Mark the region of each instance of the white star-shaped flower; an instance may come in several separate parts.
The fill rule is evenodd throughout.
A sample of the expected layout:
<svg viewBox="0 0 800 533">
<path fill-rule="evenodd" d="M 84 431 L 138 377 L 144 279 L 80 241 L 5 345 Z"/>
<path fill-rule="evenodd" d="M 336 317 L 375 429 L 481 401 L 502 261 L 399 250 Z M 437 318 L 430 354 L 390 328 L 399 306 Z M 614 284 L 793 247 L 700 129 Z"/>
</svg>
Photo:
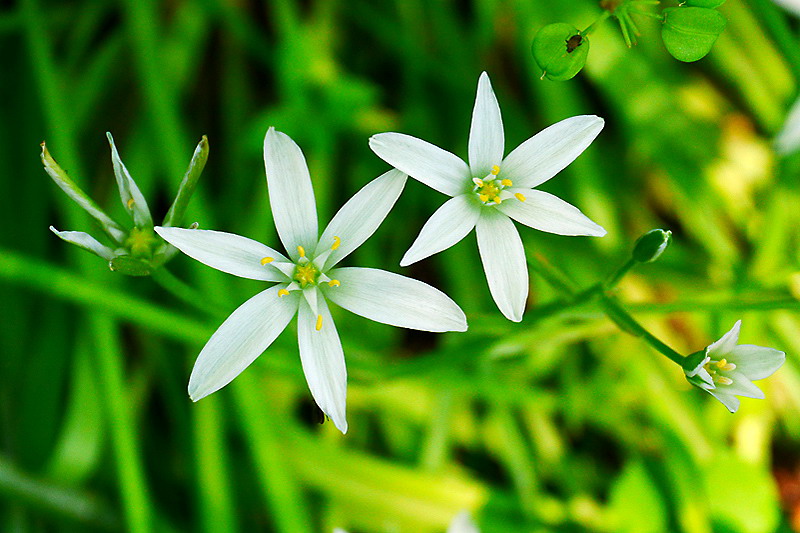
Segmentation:
<svg viewBox="0 0 800 533">
<path fill-rule="evenodd" d="M 735 396 L 740 396 L 761 399 L 765 397 L 763 392 L 751 382 L 771 376 L 785 362 L 785 353 L 772 348 L 743 344 L 737 344 L 741 325 L 740 319 L 727 334 L 701 352 L 698 364 L 690 364 L 690 368 L 685 368 L 687 379 L 694 385 L 708 392 L 726 406 L 731 413 L 736 412 L 741 401 Z"/>
<path fill-rule="evenodd" d="M 389 164 L 438 191 L 452 197 L 433 214 L 401 261 L 401 266 L 409 265 L 454 245 L 476 228 L 479 251 L 492 297 L 503 314 L 512 321 L 521 321 L 529 289 L 528 276 L 523 245 L 513 220 L 542 231 L 564 235 L 604 236 L 606 231 L 584 215 L 575 207 L 551 194 L 534 189 L 557 174 L 586 149 L 603 128 L 604 120 L 596 116 L 576 116 L 553 125 L 527 140 L 504 158 L 504 135 L 500 109 L 486 72 L 480 76 L 471 125 L 468 148 L 469 164 L 455 155 L 418 138 L 398 133 L 375 134 L 370 140 L 371 149 Z"/>
<path fill-rule="evenodd" d="M 211 267 L 241 277 L 277 283 L 244 303 L 219 327 L 198 356 L 189 383 L 189 394 L 195 402 L 228 384 L 263 352 L 285 328 L 294 316 L 298 314 L 298 337 L 301 362 L 312 395 L 321 409 L 343 433 L 347 431 L 345 411 L 346 395 L 346 370 L 342 346 L 327 304 L 327 299 L 358 315 L 389 325 L 433 332 L 465 331 L 467 327 L 465 314 L 447 295 L 425 283 L 386 271 L 369 268 L 335 268 L 337 264 L 371 236 L 393 207 L 405 184 L 406 176 L 397 170 L 390 171 L 370 182 L 350 199 L 333 218 L 320 237 L 313 189 L 305 159 L 299 147 L 286 135 L 270 128 L 265 137 L 264 154 L 270 202 L 278 234 L 288 253 L 288 257 L 265 245 L 238 235 L 206 230 L 157 227 L 156 231 L 167 241 L 191 257 Z"/>
</svg>

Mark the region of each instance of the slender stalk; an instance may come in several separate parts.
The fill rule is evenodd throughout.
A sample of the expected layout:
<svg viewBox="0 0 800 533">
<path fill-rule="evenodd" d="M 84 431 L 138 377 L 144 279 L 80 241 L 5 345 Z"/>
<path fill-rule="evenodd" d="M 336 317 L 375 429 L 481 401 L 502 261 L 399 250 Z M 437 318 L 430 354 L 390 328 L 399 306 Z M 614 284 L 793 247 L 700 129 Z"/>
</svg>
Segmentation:
<svg viewBox="0 0 800 533">
<path fill-rule="evenodd" d="M 158 268 L 150 276 L 158 285 L 177 298 L 212 317 L 223 318 L 228 315 L 220 307 L 213 302 L 209 301 L 207 297 L 182 281 L 165 268 Z"/>
<path fill-rule="evenodd" d="M 606 282 L 603 287 L 607 290 L 613 289 L 621 280 L 637 263 L 633 258 L 629 258 L 627 262 L 622 265 Z"/>
<path fill-rule="evenodd" d="M 583 36 L 587 36 L 597 29 L 597 28 L 601 24 L 607 19 L 611 16 L 611 11 L 604 10 L 603 12 L 593 23 L 580 33 Z"/>
</svg>

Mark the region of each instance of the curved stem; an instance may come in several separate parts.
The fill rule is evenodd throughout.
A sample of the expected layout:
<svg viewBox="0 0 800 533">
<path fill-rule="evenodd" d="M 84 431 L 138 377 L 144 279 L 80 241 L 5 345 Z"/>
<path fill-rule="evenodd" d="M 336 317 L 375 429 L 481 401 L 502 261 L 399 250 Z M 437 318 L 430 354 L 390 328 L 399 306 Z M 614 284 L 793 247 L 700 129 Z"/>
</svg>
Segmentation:
<svg viewBox="0 0 800 533">
<path fill-rule="evenodd" d="M 153 271 L 151 278 L 162 288 L 175 297 L 204 313 L 214 317 L 223 317 L 227 315 L 219 306 L 214 303 L 209 301 L 207 297 L 185 283 L 165 268 L 162 267 Z"/>
<path fill-rule="evenodd" d="M 580 32 L 580 35 L 587 36 L 597 29 L 598 26 L 611 16 L 611 12 L 605 9 L 602 14 L 589 26 L 584 30 Z"/>
<path fill-rule="evenodd" d="M 630 270 L 636 265 L 637 261 L 630 257 L 627 262 L 622 265 L 605 283 L 603 287 L 607 290 L 613 289 Z"/>
</svg>

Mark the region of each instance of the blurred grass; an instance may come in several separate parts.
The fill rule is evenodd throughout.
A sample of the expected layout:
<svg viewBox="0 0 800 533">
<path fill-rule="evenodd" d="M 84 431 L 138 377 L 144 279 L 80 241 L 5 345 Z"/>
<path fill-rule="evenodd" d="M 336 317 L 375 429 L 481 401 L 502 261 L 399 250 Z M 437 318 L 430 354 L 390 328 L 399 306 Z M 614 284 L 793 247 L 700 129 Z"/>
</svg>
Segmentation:
<svg viewBox="0 0 800 533">
<path fill-rule="evenodd" d="M 483 531 L 770 532 L 800 528 L 800 503 L 790 495 L 800 483 L 799 306 L 789 284 L 798 267 L 797 160 L 777 160 L 769 144 L 797 91 L 796 23 L 766 0 L 729 0 L 722 9 L 730 24 L 708 58 L 694 65 L 679 64 L 661 50 L 657 25 L 642 21 L 641 45 L 628 51 L 612 21 L 593 34 L 587 70 L 570 83 L 541 82 L 528 46 L 541 25 L 564 20 L 585 28 L 599 12 L 595 2 L 523 0 L 312 0 L 301 2 L 20 0 L 0 8 L 3 125 L 0 129 L 0 222 L 0 296 L 6 309 L 0 327 L 0 531 L 327 531 L 343 526 L 352 532 L 441 531 L 461 508 L 474 512 Z M 108 271 L 100 260 L 63 245 L 46 228 L 90 230 L 93 224 L 63 197 L 41 169 L 37 145 L 43 140 L 76 181 L 113 214 L 121 215 L 102 132 L 113 131 L 124 160 L 159 218 L 164 216 L 197 139 L 207 133 L 212 154 L 187 219 L 277 245 L 264 185 L 261 143 L 268 125 L 292 135 L 308 158 L 322 222 L 386 166 L 367 149 L 369 134 L 402 130 L 464 155 L 477 76 L 488 70 L 501 103 L 509 149 L 553 122 L 581 113 L 604 116 L 606 130 L 576 162 L 543 187 L 575 204 L 610 231 L 605 239 L 567 238 L 521 229 L 529 254 L 541 254 L 584 288 L 610 274 L 639 234 L 655 226 L 673 229 L 676 241 L 662 260 L 632 273 L 619 288 L 620 297 L 649 329 L 684 354 L 704 347 L 742 317 L 743 341 L 787 350 L 787 364 L 764 384 L 767 401 L 745 401 L 736 416 L 685 383 L 679 370 L 638 340 L 621 333 L 591 302 L 572 307 L 535 272 L 526 319 L 519 325 L 502 320 L 488 294 L 473 237 L 403 272 L 445 289 L 469 314 L 470 332 L 435 336 L 396 330 L 343 312 L 335 314 L 348 361 L 350 433 L 344 438 L 328 423 L 318 426 L 290 330 L 231 386 L 194 405 L 184 391 L 193 359 L 224 315 L 259 289 L 261 284 L 224 275 L 179 255 L 167 267 L 217 313 L 205 313 L 168 294 L 154 280 L 123 278 Z M 398 259 L 443 198 L 412 180 L 389 218 L 349 263 L 400 271 Z"/>
</svg>

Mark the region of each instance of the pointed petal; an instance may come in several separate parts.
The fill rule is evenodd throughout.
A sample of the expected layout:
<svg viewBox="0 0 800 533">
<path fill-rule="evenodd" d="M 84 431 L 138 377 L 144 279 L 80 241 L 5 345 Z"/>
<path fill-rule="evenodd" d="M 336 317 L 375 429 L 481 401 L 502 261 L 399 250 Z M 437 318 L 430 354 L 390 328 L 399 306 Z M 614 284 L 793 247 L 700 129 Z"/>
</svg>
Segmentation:
<svg viewBox="0 0 800 533">
<path fill-rule="evenodd" d="M 545 182 L 557 174 L 572 162 L 586 149 L 602 130 L 605 121 L 601 118 L 591 115 L 586 115 L 568 118 L 549 127 L 527 140 L 508 155 L 501 166 L 501 176 L 512 180 L 517 187 L 532 188 Z"/>
<path fill-rule="evenodd" d="M 522 320 L 529 289 L 528 274 L 522 241 L 512 221 L 503 214 L 489 209 L 484 209 L 477 223 L 477 233 L 478 247 L 492 297 L 500 310 L 508 319 L 517 322 Z"/>
<path fill-rule="evenodd" d="M 468 511 L 461 511 L 453 519 L 448 528 L 447 533 L 480 533 L 478 527 L 473 521 Z"/>
<path fill-rule="evenodd" d="M 791 12 L 796 16 L 800 16 L 800 1 L 796 0 L 776 0 L 774 1 L 785 9 Z"/>
<path fill-rule="evenodd" d="M 517 221 L 525 225 L 538 230 L 561 235 L 574 236 L 594 236 L 601 237 L 607 234 L 606 230 L 584 215 L 578 208 L 551 194 L 539 190 L 511 188 L 512 193 L 522 193 L 525 197 L 525 201 L 520 201 L 516 198 L 509 198 L 497 206 L 498 210 Z"/>
<path fill-rule="evenodd" d="M 407 266 L 448 248 L 460 241 L 474 228 L 480 215 L 481 208 L 474 203 L 470 195 L 466 194 L 454 197 L 443 204 L 430 218 L 426 223 L 410 248 L 405 254 L 400 262 L 400 266 Z"/>
<path fill-rule="evenodd" d="M 397 170 L 391 170 L 367 184 L 350 199 L 337 213 L 324 231 L 314 254 L 316 256 L 328 249 L 334 244 L 334 237 L 339 237 L 340 242 L 336 249 L 332 251 L 326 262 L 327 269 L 336 264 L 357 248 L 374 233 L 386 217 L 395 204 L 405 185 L 407 178 L 405 174 Z"/>
<path fill-rule="evenodd" d="M 311 286 L 306 288 L 302 291 L 305 300 L 315 317 L 319 315 L 319 307 L 318 303 L 320 299 L 319 291 L 316 286 Z"/>
<path fill-rule="evenodd" d="M 800 98 L 792 106 L 782 127 L 774 141 L 776 150 L 781 154 L 788 155 L 800 148 Z"/>
<path fill-rule="evenodd" d="M 91 252 L 100 257 L 109 261 L 115 256 L 113 250 L 97 241 L 96 239 L 87 233 L 74 231 L 59 231 L 50 225 L 50 230 L 60 238 L 65 241 Z"/>
<path fill-rule="evenodd" d="M 395 326 L 431 332 L 467 331 L 466 317 L 457 304 L 442 292 L 427 284 L 401 275 L 377 269 L 352 267 L 336 269 L 329 272 L 330 276 L 340 282 L 339 286 L 329 287 L 321 286 L 325 296 L 338 305 L 356 314 L 378 322 Z"/>
<path fill-rule="evenodd" d="M 492 166 L 499 165 L 503 162 L 504 148 L 504 133 L 500 109 L 487 72 L 483 72 L 480 77 L 473 112 L 468 146 L 469 164 L 472 176 L 479 177 L 485 176 L 490 173 Z"/>
<path fill-rule="evenodd" d="M 262 292 L 251 298 L 234 311 L 216 331 L 202 350 L 197 359 L 190 378 L 188 392 L 193 401 L 197 401 L 227 385 L 256 359 L 280 334 L 297 311 L 300 294 L 296 292 L 280 298 L 277 293 L 284 285 L 277 285 Z"/>
<path fill-rule="evenodd" d="M 264 139 L 264 157 L 270 203 L 277 231 L 281 240 L 290 256 L 296 261 L 299 257 L 296 247 L 301 246 L 310 252 L 317 245 L 318 225 L 314 194 L 309 173 L 304 156 L 298 145 L 288 136 L 270 127 Z"/>
<path fill-rule="evenodd" d="M 317 330 L 318 318 L 305 301 L 301 301 L 298 318 L 298 332 L 299 348 L 302 366 L 312 395 L 316 403 L 342 433 L 346 433 L 348 428 L 346 417 L 346 388 L 347 376 L 343 351 L 337 331 L 325 300 L 321 298 L 318 303 L 319 314 L 322 318 L 321 329 Z"/>
<path fill-rule="evenodd" d="M 735 346 L 726 356 L 727 360 L 737 366 L 736 370 L 744 374 L 752 381 L 763 379 L 771 375 L 779 369 L 785 361 L 785 353 L 776 349 L 746 344 Z"/>
<path fill-rule="evenodd" d="M 381 133 L 371 137 L 369 141 L 370 147 L 375 154 L 392 166 L 436 190 L 450 196 L 456 196 L 465 192 L 471 183 L 471 176 L 469 168 L 465 162 L 455 155 L 425 141 L 408 135 L 397 133 Z"/>
<path fill-rule="evenodd" d="M 269 257 L 280 263 L 289 261 L 282 254 L 256 241 L 234 234 L 209 230 L 155 227 L 155 231 L 165 240 L 189 256 L 213 268 L 239 277 L 267 281 L 288 281 L 283 273 L 271 264 L 262 264 L 262 259 Z"/>
<path fill-rule="evenodd" d="M 718 360 L 728 356 L 736 346 L 738 341 L 741 325 L 741 319 L 735 323 L 735 324 L 729 332 L 728 332 L 721 338 L 707 347 L 706 352 L 713 360 Z"/>
<path fill-rule="evenodd" d="M 738 409 L 740 404 L 740 399 L 728 392 L 719 388 L 707 390 L 708 392 L 724 405 L 731 413 L 735 413 Z"/>
<path fill-rule="evenodd" d="M 752 381 L 745 375 L 737 370 L 725 372 L 725 375 L 734 381 L 729 385 L 718 385 L 716 389 L 724 389 L 727 393 L 751 398 L 764 399 L 765 396 L 762 390 L 752 383 Z"/>
<path fill-rule="evenodd" d="M 111 155 L 113 167 L 122 203 L 126 211 L 132 216 L 134 223 L 137 227 L 153 227 L 153 221 L 148 206 L 144 197 L 122 161 L 120 157 L 111 134 L 107 132 L 107 136 L 111 150 Z"/>
</svg>

